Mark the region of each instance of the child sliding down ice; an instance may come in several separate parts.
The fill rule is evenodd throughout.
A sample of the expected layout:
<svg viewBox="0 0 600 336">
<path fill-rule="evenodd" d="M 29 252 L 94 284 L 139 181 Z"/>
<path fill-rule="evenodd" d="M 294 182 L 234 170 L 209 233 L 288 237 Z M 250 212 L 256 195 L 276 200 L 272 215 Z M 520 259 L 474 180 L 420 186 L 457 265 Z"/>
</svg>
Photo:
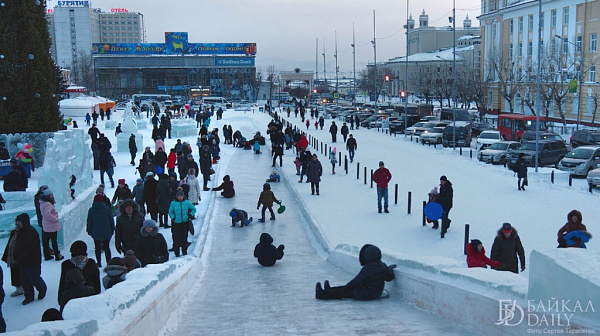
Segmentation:
<svg viewBox="0 0 600 336">
<path fill-rule="evenodd" d="M 384 290 L 385 281 L 391 281 L 396 277 L 393 270 L 397 265 L 388 266 L 381 261 L 381 252 L 379 248 L 373 245 L 367 244 L 360 249 L 359 260 L 363 267 L 356 277 L 344 286 L 330 287 L 328 280 L 324 281 L 324 289 L 319 281 L 316 285 L 316 290 L 315 295 L 316 299 L 322 300 L 352 298 L 359 300 L 372 300 L 380 298 Z"/>
<path fill-rule="evenodd" d="M 259 209 L 262 203 L 262 209 L 261 213 L 262 215 L 260 219 L 257 220 L 260 222 L 265 222 L 265 213 L 268 208 L 271 215 L 270 219 L 275 221 L 275 216 L 274 212 L 272 208 L 274 202 L 280 204 L 281 202 L 276 198 L 271 190 L 271 187 L 269 183 L 263 183 L 263 190 L 260 195 L 257 205 L 257 209 Z"/>
<path fill-rule="evenodd" d="M 253 218 L 252 217 L 248 218 L 248 215 L 246 211 L 239 209 L 235 209 L 235 208 L 231 210 L 230 215 L 232 219 L 232 227 L 235 227 L 236 223 L 240 221 L 240 227 L 243 227 L 248 225 L 252 222 Z"/>
<path fill-rule="evenodd" d="M 284 249 L 286 247 L 282 244 L 276 248 L 273 244 L 273 238 L 267 233 L 262 233 L 260 237 L 260 242 L 256 246 L 254 252 L 254 257 L 258 259 L 259 264 L 266 267 L 275 265 L 276 261 L 281 259 L 284 255 Z"/>
<path fill-rule="evenodd" d="M 266 182 L 280 182 L 281 177 L 280 176 L 276 170 L 275 170 L 270 174 L 269 179 L 266 180 Z"/>
</svg>

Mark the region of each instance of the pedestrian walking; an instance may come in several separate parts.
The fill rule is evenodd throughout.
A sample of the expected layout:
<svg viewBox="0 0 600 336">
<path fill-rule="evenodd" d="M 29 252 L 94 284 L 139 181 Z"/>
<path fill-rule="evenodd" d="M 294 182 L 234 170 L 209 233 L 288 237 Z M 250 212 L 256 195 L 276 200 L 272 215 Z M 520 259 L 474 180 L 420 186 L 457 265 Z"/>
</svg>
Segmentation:
<svg viewBox="0 0 600 336">
<path fill-rule="evenodd" d="M 329 133 L 331 133 L 332 141 L 334 143 L 336 142 L 338 129 L 337 124 L 336 126 L 335 121 L 332 121 L 332 123 L 329 129 Z"/>
<path fill-rule="evenodd" d="M 348 150 L 350 161 L 351 164 L 355 155 L 355 151 L 357 148 L 357 144 L 356 140 L 353 136 L 353 134 L 349 134 L 349 137 L 347 141 L 346 142 L 346 149 Z"/>
<path fill-rule="evenodd" d="M 311 195 L 315 194 L 320 195 L 319 188 L 320 178 L 322 175 L 322 166 L 316 154 L 313 154 L 311 160 L 307 164 L 307 182 L 311 182 Z"/>
<path fill-rule="evenodd" d="M 332 174 L 335 175 L 335 168 L 338 161 L 337 159 L 336 152 L 336 147 L 334 147 L 332 151 L 332 149 L 330 149 L 329 156 L 329 160 L 332 165 Z"/>
<path fill-rule="evenodd" d="M 526 269 L 525 262 L 525 252 L 519 236 L 516 229 L 509 223 L 504 223 L 498 231 L 493 244 L 491 252 L 491 259 L 505 265 L 505 269 L 497 269 L 500 270 L 506 270 L 515 273 L 519 273 L 517 255 L 521 265 L 521 272 Z"/>
<path fill-rule="evenodd" d="M 349 129 L 346 123 L 344 122 L 340 130 L 340 134 L 341 133 L 343 137 L 344 143 L 346 143 L 348 134 L 349 134 Z"/>
<path fill-rule="evenodd" d="M 453 189 L 452 184 L 445 175 L 440 177 L 440 193 L 438 197 L 438 202 L 442 206 L 443 210 L 441 221 L 442 221 L 441 238 L 444 238 L 446 233 L 450 226 L 451 221 L 448 217 L 451 209 L 453 205 Z"/>
<path fill-rule="evenodd" d="M 104 198 L 100 195 L 95 195 L 92 207 L 88 210 L 87 225 L 87 233 L 93 238 L 95 247 L 95 254 L 97 261 L 98 267 L 101 267 L 101 253 L 104 252 L 107 265 L 111 258 L 110 242 L 115 230 L 114 218 L 111 210 L 104 202 Z"/>
<path fill-rule="evenodd" d="M 42 300 L 45 296 L 47 292 L 47 286 L 41 275 L 41 252 L 39 236 L 36 229 L 30 225 L 30 219 L 28 214 L 22 213 L 15 218 L 15 225 L 19 231 L 14 252 L 14 258 L 16 263 L 20 265 L 20 276 L 25 298 L 21 305 L 26 305 L 34 301 L 34 287 L 38 292 L 38 300 Z"/>
<path fill-rule="evenodd" d="M 525 159 L 525 155 L 524 153 L 520 153 L 517 160 L 512 168 L 514 168 L 513 169 L 517 175 L 518 179 L 518 190 L 522 190 L 525 191 L 525 186 L 529 185 L 528 184 L 527 175 L 527 162 Z"/>
<path fill-rule="evenodd" d="M 263 183 L 263 190 L 260 195 L 257 204 L 257 211 L 262 204 L 261 217 L 258 221 L 261 222 L 265 222 L 265 213 L 268 208 L 271 215 L 270 220 L 275 220 L 275 216 L 274 212 L 272 208 L 274 203 L 281 203 L 275 196 L 273 192 L 271 191 L 271 187 L 269 183 Z"/>
</svg>

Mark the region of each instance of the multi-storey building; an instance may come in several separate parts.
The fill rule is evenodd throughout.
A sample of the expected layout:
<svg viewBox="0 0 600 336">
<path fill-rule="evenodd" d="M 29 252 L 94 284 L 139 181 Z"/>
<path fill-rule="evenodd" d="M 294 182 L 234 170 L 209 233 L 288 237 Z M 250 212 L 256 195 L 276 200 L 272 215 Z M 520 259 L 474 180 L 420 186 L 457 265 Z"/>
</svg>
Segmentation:
<svg viewBox="0 0 600 336">
<path fill-rule="evenodd" d="M 100 43 L 144 43 L 144 16 L 140 13 L 129 12 L 125 9 L 112 8 L 110 13 L 100 13 L 99 17 L 100 21 Z"/>
<path fill-rule="evenodd" d="M 548 116 L 550 120 L 574 123 L 590 124 L 595 119 L 596 107 L 600 97 L 596 69 L 599 59 L 597 40 L 600 29 L 600 2 L 587 0 L 493 0 L 482 0 L 482 13 L 479 18 L 482 28 L 483 59 L 481 64 L 482 74 L 489 87 L 487 101 L 488 113 L 508 112 L 532 114 L 541 107 L 535 105 L 539 67 L 542 102 L 542 115 Z"/>
</svg>

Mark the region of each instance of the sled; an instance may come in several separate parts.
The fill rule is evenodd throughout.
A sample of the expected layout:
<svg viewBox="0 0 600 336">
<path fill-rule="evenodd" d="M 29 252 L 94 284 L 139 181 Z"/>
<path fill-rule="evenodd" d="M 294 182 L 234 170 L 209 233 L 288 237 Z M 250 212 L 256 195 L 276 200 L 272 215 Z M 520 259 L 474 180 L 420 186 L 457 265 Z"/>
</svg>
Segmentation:
<svg viewBox="0 0 600 336">
<path fill-rule="evenodd" d="M 280 214 L 284 213 L 286 209 L 285 205 L 281 205 L 281 201 L 279 204 L 280 204 L 279 208 L 277 209 L 277 213 Z"/>
</svg>

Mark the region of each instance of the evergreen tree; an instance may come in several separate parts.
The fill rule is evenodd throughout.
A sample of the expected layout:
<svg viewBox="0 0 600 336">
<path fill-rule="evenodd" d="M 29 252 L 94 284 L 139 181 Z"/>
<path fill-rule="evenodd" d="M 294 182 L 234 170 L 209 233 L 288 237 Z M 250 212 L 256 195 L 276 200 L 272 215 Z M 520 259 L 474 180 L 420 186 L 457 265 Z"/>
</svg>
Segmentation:
<svg viewBox="0 0 600 336">
<path fill-rule="evenodd" d="M 62 123 L 62 117 L 59 111 L 58 102 L 59 94 L 64 91 L 64 84 L 60 78 L 60 73 L 50 54 L 50 42 L 45 11 L 45 0 L 0 0 L 0 133 L 25 133 L 57 131 Z"/>
</svg>

